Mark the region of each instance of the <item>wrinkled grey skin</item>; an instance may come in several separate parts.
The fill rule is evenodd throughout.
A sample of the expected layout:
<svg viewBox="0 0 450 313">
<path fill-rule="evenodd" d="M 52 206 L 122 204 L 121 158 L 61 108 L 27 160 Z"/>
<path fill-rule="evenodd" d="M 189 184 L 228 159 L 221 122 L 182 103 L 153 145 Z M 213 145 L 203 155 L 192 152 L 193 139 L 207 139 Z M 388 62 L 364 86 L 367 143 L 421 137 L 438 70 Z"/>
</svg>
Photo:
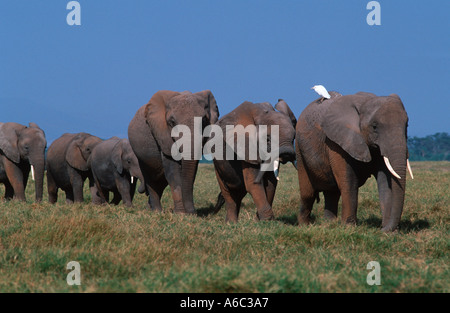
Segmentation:
<svg viewBox="0 0 450 313">
<path fill-rule="evenodd" d="M 89 177 L 89 184 L 91 195 L 92 203 L 100 203 L 101 199 L 97 195 L 97 189 L 94 185 L 92 174 L 88 166 L 88 160 L 93 150 L 102 140 L 95 136 L 85 133 L 70 134 L 66 133 L 54 141 L 47 150 L 47 179 L 49 199 L 49 203 L 55 203 L 57 199 L 58 188 L 66 192 L 66 202 L 71 203 L 75 202 L 79 203 L 84 201 L 83 192 L 84 181 Z"/>
<path fill-rule="evenodd" d="M 195 93 L 187 92 L 178 92 L 164 90 L 156 92 L 148 103 L 139 109 L 129 125 L 128 136 L 130 143 L 138 159 L 145 182 L 146 191 L 149 195 L 149 205 L 152 210 L 162 211 L 160 199 L 163 192 L 167 185 L 170 185 L 174 204 L 174 212 L 181 213 L 195 214 L 193 195 L 193 187 L 199 161 L 194 159 L 194 148 L 190 160 L 184 159 L 176 161 L 172 158 L 171 153 L 172 146 L 177 138 L 172 138 L 171 131 L 176 125 L 185 125 L 190 128 L 193 144 L 194 128 L 194 116 L 202 119 L 202 131 L 207 125 L 214 124 L 218 119 L 219 113 L 216 101 L 211 91 L 207 90 Z"/>
<path fill-rule="evenodd" d="M 43 193 L 43 182 L 45 167 L 45 149 L 47 144 L 44 132 L 39 126 L 34 123 L 29 123 L 29 127 L 16 123 L 0 123 L 0 183 L 5 183 L 5 199 L 15 199 L 25 201 L 25 191 L 31 167 L 33 164 L 35 176 L 35 198 L 36 202 L 41 202 Z"/>
<path fill-rule="evenodd" d="M 370 176 L 374 175 L 377 181 L 381 208 L 383 216 L 382 230 L 386 232 L 394 231 L 398 226 L 402 214 L 405 194 L 408 151 L 407 146 L 407 127 L 408 117 L 402 102 L 398 95 L 380 97 L 370 93 L 361 92 L 356 94 L 343 96 L 335 92 L 331 92 L 331 99 L 320 102 L 319 99 L 311 103 L 300 115 L 296 129 L 296 151 L 301 200 L 299 219 L 300 224 L 310 223 L 310 215 L 313 204 L 319 192 L 323 191 L 325 199 L 325 217 L 336 218 L 339 198 L 342 198 L 342 221 L 355 225 L 358 200 L 358 188 L 363 185 Z M 382 157 L 388 157 L 394 170 L 400 176 L 400 180 L 392 175 Z"/>
<path fill-rule="evenodd" d="M 274 218 L 272 206 L 277 184 L 277 180 L 273 171 L 260 171 L 261 163 L 268 162 L 258 156 L 257 160 L 250 160 L 248 152 L 250 143 L 246 140 L 245 148 L 247 152 L 244 160 L 238 160 L 236 153 L 233 160 L 225 159 L 226 149 L 226 139 L 224 138 L 223 156 L 222 160 L 214 159 L 214 163 L 216 174 L 221 191 L 215 209 L 216 214 L 225 201 L 227 211 L 226 222 L 237 222 L 241 203 L 246 194 L 250 193 L 257 208 L 257 217 L 261 220 L 270 220 Z M 231 125 L 235 126 L 240 125 L 244 126 L 255 125 L 257 129 L 262 125 L 266 125 L 268 132 L 268 140 L 274 140 L 272 137 L 271 126 L 279 125 L 279 145 L 276 149 L 281 163 L 291 162 L 295 160 L 295 151 L 293 143 L 295 135 L 296 119 L 286 102 L 281 98 L 275 107 L 277 111 L 268 103 L 259 103 L 245 102 L 219 120 L 217 124 L 221 127 L 223 133 L 226 134 L 226 126 Z M 236 146 L 237 136 L 234 143 Z M 268 142 L 268 147 L 272 146 Z"/>
<path fill-rule="evenodd" d="M 116 205 L 122 200 L 125 205 L 131 207 L 134 194 L 136 189 L 137 179 L 141 180 L 141 186 L 144 180 L 139 165 L 137 158 L 130 145 L 128 139 L 121 139 L 117 137 L 113 137 L 98 144 L 94 149 L 88 161 L 88 165 L 91 169 L 100 197 L 104 202 L 109 202 L 109 192 L 113 192 L 114 196 L 112 203 Z M 133 176 L 133 182 L 130 181 Z"/>
</svg>

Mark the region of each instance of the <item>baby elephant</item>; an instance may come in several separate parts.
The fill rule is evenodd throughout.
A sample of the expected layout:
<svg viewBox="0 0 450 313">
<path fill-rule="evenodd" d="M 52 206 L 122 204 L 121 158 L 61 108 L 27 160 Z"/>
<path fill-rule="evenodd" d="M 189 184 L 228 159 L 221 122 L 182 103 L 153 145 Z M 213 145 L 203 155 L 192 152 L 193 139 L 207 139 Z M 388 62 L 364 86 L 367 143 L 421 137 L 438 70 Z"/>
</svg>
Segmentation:
<svg viewBox="0 0 450 313">
<path fill-rule="evenodd" d="M 91 169 L 100 198 L 105 202 L 109 202 L 109 191 L 113 192 L 114 197 L 111 203 L 117 205 L 122 199 L 125 206 L 132 206 L 132 201 L 135 192 L 137 179 L 141 180 L 141 187 L 143 180 L 143 176 L 140 169 L 137 158 L 130 145 L 128 139 L 121 139 L 116 136 L 104 141 L 96 146 L 92 153 L 88 163 Z"/>
</svg>

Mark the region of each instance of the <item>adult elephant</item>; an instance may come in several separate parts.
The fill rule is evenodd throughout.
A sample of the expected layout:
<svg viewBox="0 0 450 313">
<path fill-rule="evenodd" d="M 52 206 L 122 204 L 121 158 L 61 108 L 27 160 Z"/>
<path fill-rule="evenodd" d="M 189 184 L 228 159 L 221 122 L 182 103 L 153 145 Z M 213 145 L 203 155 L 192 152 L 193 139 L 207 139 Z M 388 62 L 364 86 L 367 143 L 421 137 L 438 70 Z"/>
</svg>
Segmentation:
<svg viewBox="0 0 450 313">
<path fill-rule="evenodd" d="M 300 115 L 296 129 L 296 151 L 301 200 L 299 216 L 299 224 L 310 223 L 310 215 L 314 201 L 318 196 L 318 192 L 323 191 L 325 199 L 325 215 L 328 219 L 337 217 L 338 201 L 342 196 L 342 221 L 355 225 L 358 200 L 358 188 L 364 184 L 370 175 L 374 175 L 377 181 L 382 214 L 382 230 L 386 232 L 394 231 L 398 225 L 403 211 L 406 181 L 406 168 L 410 169 L 408 160 L 407 137 L 408 117 L 402 102 L 398 95 L 382 96 L 362 92 L 352 95 L 343 95 L 331 91 L 331 99 L 322 102 L 318 99 L 310 104 Z"/>
<path fill-rule="evenodd" d="M 14 198 L 22 201 L 26 201 L 25 192 L 30 170 L 31 168 L 32 177 L 35 182 L 35 199 L 38 203 L 42 200 L 43 190 L 43 182 L 45 167 L 45 151 L 47 143 L 44 132 L 39 126 L 34 123 L 29 123 L 29 127 L 16 123 L 10 123 L 0 123 L 0 183 L 5 183 L 5 198 L 8 199 Z"/>
<path fill-rule="evenodd" d="M 274 218 L 272 206 L 278 179 L 277 175 L 279 162 L 284 163 L 295 160 L 294 143 L 296 119 L 286 102 L 280 99 L 275 107 L 277 111 L 268 103 L 254 103 L 246 101 L 231 112 L 220 119 L 218 124 L 224 133 L 222 155 L 214 154 L 214 164 L 217 178 L 221 191 L 215 210 L 216 213 L 223 203 L 221 196 L 225 203 L 227 212 L 226 220 L 230 222 L 237 222 L 242 199 L 246 194 L 250 193 L 257 208 L 257 217 L 261 220 L 269 220 Z M 264 146 L 268 149 L 258 150 L 252 158 L 251 151 L 251 144 L 253 144 L 253 149 Z M 226 150 L 235 145 L 235 154 L 228 154 L 232 157 L 226 157 Z M 245 144 L 239 144 L 239 137 L 246 139 Z M 278 126 L 278 134 L 274 133 L 273 126 Z M 228 132 L 231 124 L 234 129 L 232 133 Z M 265 130 L 267 130 L 267 134 L 262 134 Z M 267 156 L 262 155 L 267 151 Z"/>
<path fill-rule="evenodd" d="M 138 178 L 141 182 L 141 185 L 143 185 L 144 180 L 135 154 L 132 149 L 128 139 L 121 139 L 117 137 L 113 137 L 100 143 L 96 146 L 88 160 L 88 167 L 91 169 L 96 186 L 102 201 L 109 202 L 109 191 L 113 192 L 114 196 L 112 203 L 117 205 L 122 200 L 125 206 L 132 206 L 132 203 Z"/>
<path fill-rule="evenodd" d="M 84 181 L 89 177 L 89 184 L 91 192 L 92 201 L 95 203 L 100 202 L 100 198 L 97 195 L 97 190 L 94 184 L 93 178 L 87 162 L 93 150 L 102 140 L 97 137 L 87 133 L 78 133 L 74 134 L 66 133 L 54 141 L 47 150 L 47 178 L 49 202 L 54 204 L 57 200 L 58 189 L 64 190 L 66 194 L 66 203 L 80 202 L 84 202 L 83 193 L 83 189 Z"/>
<path fill-rule="evenodd" d="M 147 104 L 139 109 L 129 125 L 128 136 L 130 143 L 138 159 L 144 178 L 146 190 L 149 195 L 149 205 L 152 210 L 162 211 L 160 199 L 163 192 L 167 185 L 170 185 L 174 204 L 174 213 L 195 213 L 193 198 L 193 187 L 199 160 L 194 156 L 195 149 L 192 149 L 190 157 L 183 157 L 180 161 L 172 156 L 172 148 L 177 137 L 172 137 L 172 128 L 183 125 L 189 129 L 191 134 L 191 143 L 195 142 L 193 137 L 196 132 L 194 128 L 194 120 L 200 120 L 200 132 L 208 125 L 216 123 L 218 119 L 219 113 L 216 101 L 211 91 L 207 90 L 196 93 L 162 90 L 155 93 Z"/>
</svg>

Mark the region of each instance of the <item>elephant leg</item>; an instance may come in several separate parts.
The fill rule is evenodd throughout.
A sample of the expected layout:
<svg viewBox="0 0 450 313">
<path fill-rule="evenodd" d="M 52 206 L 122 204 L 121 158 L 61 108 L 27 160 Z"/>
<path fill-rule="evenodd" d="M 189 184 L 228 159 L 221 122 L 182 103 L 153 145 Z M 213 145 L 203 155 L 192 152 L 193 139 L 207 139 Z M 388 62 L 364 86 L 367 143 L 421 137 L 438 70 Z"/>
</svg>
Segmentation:
<svg viewBox="0 0 450 313">
<path fill-rule="evenodd" d="M 73 190 L 67 190 L 65 191 L 66 197 L 66 204 L 73 204 L 74 202 L 74 197 Z"/>
<path fill-rule="evenodd" d="M 5 200 L 9 200 L 13 199 L 14 195 L 14 190 L 11 184 L 7 181 L 5 181 Z"/>
<path fill-rule="evenodd" d="M 72 188 L 72 192 L 73 200 L 74 202 L 79 203 L 84 201 L 83 192 L 83 187 L 84 181 L 81 175 L 73 169 L 72 168 L 72 172 L 70 175 L 70 180 Z"/>
<path fill-rule="evenodd" d="M 243 163 L 243 174 L 246 190 L 250 193 L 257 208 L 257 216 L 259 220 L 274 220 L 274 215 L 271 206 L 267 198 L 265 189 L 263 183 L 255 183 L 255 180 L 259 172 L 259 168 L 253 167 Z"/>
<path fill-rule="evenodd" d="M 5 157 L 4 156 L 3 161 L 3 162 L 6 174 L 9 181 L 11 185 L 14 190 L 14 198 L 21 201 L 25 201 L 26 200 L 25 196 L 24 175 L 20 168 L 15 164 L 9 160 Z"/>
<path fill-rule="evenodd" d="M 118 191 L 114 191 L 113 193 L 114 195 L 112 200 L 111 203 L 115 205 L 118 205 L 122 199 L 121 195 Z"/>
<path fill-rule="evenodd" d="M 103 202 L 100 204 L 105 204 L 109 203 L 109 191 L 107 189 L 100 189 L 96 188 L 100 191 L 101 190 L 101 195 Z"/>
<path fill-rule="evenodd" d="M 162 212 L 161 198 L 164 191 L 168 184 L 167 180 L 165 178 L 159 182 L 147 184 L 147 189 L 149 193 L 148 203 L 151 210 L 159 212 Z"/>
<path fill-rule="evenodd" d="M 342 195 L 342 221 L 348 224 L 356 224 L 357 220 L 356 215 L 357 210 L 358 194 L 358 188 L 352 188 L 354 189 L 343 191 L 341 191 Z"/>
<path fill-rule="evenodd" d="M 355 169 L 351 166 L 349 158 L 346 153 L 342 153 L 340 148 L 330 149 L 330 161 L 335 179 L 342 198 L 342 222 L 349 224 L 356 224 L 356 215 L 358 200 L 358 184 L 359 180 Z"/>
<path fill-rule="evenodd" d="M 267 200 L 272 207 L 273 203 L 277 184 L 277 180 L 273 172 L 268 172 L 265 176 L 267 177 L 267 181 L 265 183 L 265 189 Z"/>
<path fill-rule="evenodd" d="M 226 211 L 226 222 L 229 222 L 234 223 L 238 221 L 238 218 L 240 210 L 241 202 L 243 197 L 238 196 L 240 195 L 235 195 L 234 197 L 227 191 L 222 191 L 222 194 L 225 201 Z"/>
<path fill-rule="evenodd" d="M 358 187 L 357 182 L 358 180 L 355 174 L 348 166 L 345 170 L 340 173 L 335 170 L 335 175 L 342 199 L 342 222 L 349 224 L 356 224 L 357 220 L 356 216 L 358 201 Z"/>
<path fill-rule="evenodd" d="M 165 176 L 170 186 L 173 200 L 174 204 L 174 213 L 186 213 L 184 206 L 182 192 L 181 166 L 179 162 L 174 161 L 174 160 L 163 157 L 163 164 L 164 168 Z"/>
<path fill-rule="evenodd" d="M 119 193 L 124 205 L 130 207 L 132 206 L 131 192 L 130 189 L 131 189 L 130 182 L 124 177 L 117 177 L 116 180 L 116 185 Z M 114 197 L 115 199 L 116 197 L 116 192 Z"/>
<path fill-rule="evenodd" d="M 247 193 L 243 185 L 240 185 L 241 187 L 234 188 L 230 190 L 228 186 L 224 182 L 221 178 L 216 168 L 216 175 L 217 179 L 221 192 L 219 193 L 215 209 L 214 210 L 214 214 L 217 214 L 221 208 L 221 207 L 225 202 L 226 212 L 226 222 L 234 223 L 238 221 L 239 214 L 242 200 Z"/>
<path fill-rule="evenodd" d="M 340 193 L 337 189 L 337 191 L 324 191 L 325 202 L 324 215 L 325 219 L 332 220 L 336 218 L 337 218 L 338 205 L 340 197 Z"/>
<path fill-rule="evenodd" d="M 101 187 L 96 183 L 95 179 L 91 176 L 89 178 L 89 186 L 91 197 L 91 202 L 95 204 L 102 204 L 106 201 L 103 196 L 102 198 L 101 191 Z"/>
<path fill-rule="evenodd" d="M 57 202 L 57 198 L 58 188 L 54 179 L 53 174 L 49 171 L 47 171 L 47 184 L 49 201 L 52 205 L 53 204 Z"/>
<path fill-rule="evenodd" d="M 313 187 L 310 181 L 306 172 L 300 164 L 298 161 L 298 174 L 300 193 L 300 208 L 299 210 L 298 221 L 301 226 L 302 224 L 307 225 L 311 223 L 311 213 L 313 206 L 314 202 L 316 199 L 316 192 Z"/>
</svg>

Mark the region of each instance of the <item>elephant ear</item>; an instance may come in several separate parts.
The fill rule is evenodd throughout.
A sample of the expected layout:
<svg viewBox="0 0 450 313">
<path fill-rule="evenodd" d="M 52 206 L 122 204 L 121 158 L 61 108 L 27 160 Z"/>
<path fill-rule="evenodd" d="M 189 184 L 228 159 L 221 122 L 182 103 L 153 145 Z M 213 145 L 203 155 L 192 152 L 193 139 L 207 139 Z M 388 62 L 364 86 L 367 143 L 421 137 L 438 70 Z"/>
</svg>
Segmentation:
<svg viewBox="0 0 450 313">
<path fill-rule="evenodd" d="M 283 99 L 279 99 L 277 104 L 275 105 L 275 109 L 280 112 L 288 116 L 294 128 L 296 128 L 297 120 L 295 116 L 288 105 Z"/>
<path fill-rule="evenodd" d="M 20 163 L 20 154 L 18 148 L 18 135 L 22 129 L 27 128 L 24 126 L 19 124 L 13 123 L 3 123 L 0 127 L 0 150 L 2 150 L 6 157 L 15 163 Z"/>
<path fill-rule="evenodd" d="M 118 141 L 112 150 L 111 159 L 117 171 L 120 175 L 122 175 L 123 169 L 122 158 L 123 150 L 122 145 L 122 141 Z"/>
<path fill-rule="evenodd" d="M 40 128 L 36 123 L 30 122 L 29 125 L 30 128 L 35 128 L 40 129 Z"/>
<path fill-rule="evenodd" d="M 177 92 L 165 90 L 161 90 L 154 94 L 145 108 L 144 115 L 152 133 L 156 140 L 158 145 L 163 153 L 168 156 L 172 155 L 171 154 L 171 149 L 174 142 L 171 136 L 171 131 L 170 127 L 168 127 L 166 119 L 166 104 L 174 97 L 181 94 Z"/>
<path fill-rule="evenodd" d="M 328 110 L 325 114 L 323 119 L 320 125 L 329 139 L 336 143 L 351 156 L 358 161 L 367 162 L 371 162 L 371 157 L 369 148 L 360 132 L 360 116 L 354 101 L 350 96 L 342 96 L 328 106 Z"/>
<path fill-rule="evenodd" d="M 65 157 L 68 164 L 72 167 L 81 171 L 87 171 L 89 168 L 87 162 L 83 157 L 81 149 L 82 144 L 85 138 L 85 136 L 79 135 L 72 140 L 67 149 Z"/>
<path fill-rule="evenodd" d="M 209 118 L 210 124 L 214 124 L 218 121 L 219 117 L 219 111 L 215 98 L 213 94 L 210 90 L 205 90 L 198 93 L 196 94 L 201 97 L 204 102 L 205 111 L 206 111 L 209 116 Z"/>
</svg>

